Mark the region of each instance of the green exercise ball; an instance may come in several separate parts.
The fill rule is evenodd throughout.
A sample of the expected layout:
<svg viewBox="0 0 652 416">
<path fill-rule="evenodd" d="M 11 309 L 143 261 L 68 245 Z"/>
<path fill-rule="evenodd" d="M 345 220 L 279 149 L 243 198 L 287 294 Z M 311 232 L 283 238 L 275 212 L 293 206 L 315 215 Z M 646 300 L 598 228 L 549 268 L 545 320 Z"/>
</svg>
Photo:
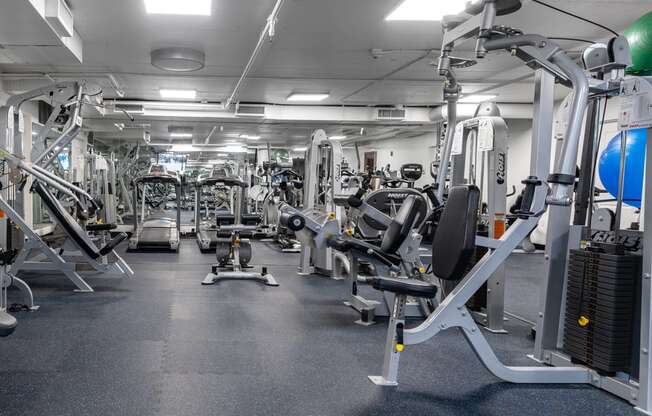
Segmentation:
<svg viewBox="0 0 652 416">
<path fill-rule="evenodd" d="M 652 75 L 652 11 L 641 17 L 632 24 L 624 33 L 630 44 L 632 56 L 632 65 L 627 68 L 627 73 L 635 75 Z"/>
</svg>

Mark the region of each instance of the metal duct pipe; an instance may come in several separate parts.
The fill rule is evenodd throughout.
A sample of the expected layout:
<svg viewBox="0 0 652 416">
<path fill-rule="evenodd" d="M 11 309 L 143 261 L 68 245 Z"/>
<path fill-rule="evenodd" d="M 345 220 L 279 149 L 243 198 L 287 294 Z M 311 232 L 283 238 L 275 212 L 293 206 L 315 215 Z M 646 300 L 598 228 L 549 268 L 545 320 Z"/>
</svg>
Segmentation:
<svg viewBox="0 0 652 416">
<path fill-rule="evenodd" d="M 56 79 L 68 79 L 99 78 L 107 79 L 115 93 L 121 98 L 125 96 L 124 90 L 115 76 L 110 73 L 71 73 L 65 72 L 58 73 L 54 72 L 42 73 L 35 73 L 0 73 L 0 78 L 15 79 L 25 78 L 26 79 L 44 79 L 51 83 L 55 82 Z"/>
</svg>

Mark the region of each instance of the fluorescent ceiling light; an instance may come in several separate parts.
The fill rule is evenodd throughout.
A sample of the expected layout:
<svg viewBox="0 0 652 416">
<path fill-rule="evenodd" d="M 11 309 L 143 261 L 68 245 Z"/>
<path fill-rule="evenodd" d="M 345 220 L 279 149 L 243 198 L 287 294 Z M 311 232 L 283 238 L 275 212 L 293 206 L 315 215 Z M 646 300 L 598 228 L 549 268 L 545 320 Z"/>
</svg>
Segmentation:
<svg viewBox="0 0 652 416">
<path fill-rule="evenodd" d="M 160 92 L 161 97 L 165 99 L 195 99 L 197 94 L 196 90 L 185 90 L 165 89 L 161 89 Z"/>
<path fill-rule="evenodd" d="M 220 148 L 220 151 L 231 153 L 245 153 L 247 152 L 247 148 L 243 146 L 235 145 L 229 145 L 231 146 L 226 146 L 222 148 Z"/>
<path fill-rule="evenodd" d="M 488 95 L 479 94 L 475 95 L 471 95 L 462 97 L 459 101 L 461 103 L 480 103 L 493 100 L 497 98 L 497 95 Z"/>
<path fill-rule="evenodd" d="M 212 0 L 145 0 L 146 13 L 151 14 L 165 14 L 188 15 L 196 15 L 211 16 Z"/>
<path fill-rule="evenodd" d="M 170 137 L 175 138 L 192 138 L 194 134 L 190 133 L 172 133 L 171 132 Z"/>
<path fill-rule="evenodd" d="M 347 139 L 347 136 L 343 135 L 338 135 L 334 136 L 330 136 L 329 139 L 332 140 L 343 140 Z"/>
<path fill-rule="evenodd" d="M 307 151 L 307 147 L 298 147 L 291 149 L 296 152 L 303 152 Z"/>
<path fill-rule="evenodd" d="M 292 101 L 313 102 L 318 102 L 326 99 L 331 95 L 328 93 L 292 93 L 287 99 L 287 101 Z"/>
<path fill-rule="evenodd" d="M 444 16 L 449 15 L 455 15 L 460 13 L 465 10 L 466 4 L 469 0 L 405 0 L 387 16 L 385 20 L 392 21 L 441 21 Z"/>
<path fill-rule="evenodd" d="M 257 135 L 253 135 L 241 134 L 239 137 L 243 139 L 252 140 L 260 140 L 261 138 L 261 136 Z"/>
</svg>

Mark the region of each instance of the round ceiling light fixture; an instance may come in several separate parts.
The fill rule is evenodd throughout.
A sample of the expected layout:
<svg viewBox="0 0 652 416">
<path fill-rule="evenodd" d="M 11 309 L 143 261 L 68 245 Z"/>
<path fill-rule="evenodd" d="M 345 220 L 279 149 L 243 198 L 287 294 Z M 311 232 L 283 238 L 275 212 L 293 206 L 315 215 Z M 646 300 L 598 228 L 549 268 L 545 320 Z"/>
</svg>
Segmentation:
<svg viewBox="0 0 652 416">
<path fill-rule="evenodd" d="M 166 48 L 157 49 L 151 52 L 151 63 L 153 66 L 162 70 L 174 72 L 190 72 L 202 69 L 205 65 L 205 56 L 204 52 L 189 48 L 177 47 L 170 47 Z"/>
</svg>

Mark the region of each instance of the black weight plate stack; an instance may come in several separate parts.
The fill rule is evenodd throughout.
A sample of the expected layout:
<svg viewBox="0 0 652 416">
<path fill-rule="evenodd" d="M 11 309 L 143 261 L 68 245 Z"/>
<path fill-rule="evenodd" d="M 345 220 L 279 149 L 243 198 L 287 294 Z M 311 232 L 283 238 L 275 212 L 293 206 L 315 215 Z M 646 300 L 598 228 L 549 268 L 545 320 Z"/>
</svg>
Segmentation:
<svg viewBox="0 0 652 416">
<path fill-rule="evenodd" d="M 571 250 L 569 259 L 564 336 L 564 349 L 575 361 L 583 363 L 604 373 L 627 372 L 631 370 L 633 327 L 635 312 L 637 284 L 641 274 L 641 256 L 627 254 L 623 255 L 584 250 Z M 587 319 L 583 325 L 579 323 L 583 317 Z"/>
</svg>

